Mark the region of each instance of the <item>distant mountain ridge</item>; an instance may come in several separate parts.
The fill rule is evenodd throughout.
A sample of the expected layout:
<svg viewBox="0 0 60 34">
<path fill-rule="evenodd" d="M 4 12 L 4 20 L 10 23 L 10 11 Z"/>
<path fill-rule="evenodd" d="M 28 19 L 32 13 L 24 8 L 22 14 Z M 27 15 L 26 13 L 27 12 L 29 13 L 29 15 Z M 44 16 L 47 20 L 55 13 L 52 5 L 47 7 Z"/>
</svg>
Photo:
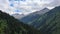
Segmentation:
<svg viewBox="0 0 60 34">
<path fill-rule="evenodd" d="M 34 12 L 26 16 L 21 19 L 18 19 L 21 21 L 27 24 L 30 24 L 36 20 L 39 19 L 40 16 L 49 11 L 49 9 L 47 8 L 45 8 L 39 11 Z"/>
<path fill-rule="evenodd" d="M 34 12 L 34 13 L 42 15 L 43 14 L 44 14 L 50 10 L 47 8 L 45 8 L 39 11 Z"/>
<path fill-rule="evenodd" d="M 13 14 L 11 15 L 17 19 L 20 19 L 24 17 L 26 15 L 22 14 L 14 13 L 16 14 Z"/>
</svg>

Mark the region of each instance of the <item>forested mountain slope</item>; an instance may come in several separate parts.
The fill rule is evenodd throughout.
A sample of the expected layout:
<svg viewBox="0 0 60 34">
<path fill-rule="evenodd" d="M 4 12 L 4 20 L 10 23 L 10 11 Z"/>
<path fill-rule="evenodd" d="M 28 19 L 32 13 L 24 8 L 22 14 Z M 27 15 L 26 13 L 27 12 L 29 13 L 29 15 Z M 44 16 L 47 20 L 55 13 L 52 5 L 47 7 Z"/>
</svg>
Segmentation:
<svg viewBox="0 0 60 34">
<path fill-rule="evenodd" d="M 31 25 L 38 29 L 39 30 L 44 34 L 60 34 L 60 6 L 58 7 L 56 7 L 43 15 L 33 23 Z"/>
<path fill-rule="evenodd" d="M 39 34 L 41 32 L 39 32 L 35 29 L 34 28 L 29 26 L 25 24 L 24 24 L 13 17 L 8 14 L 5 13 L 0 10 L 0 34 Z"/>
</svg>

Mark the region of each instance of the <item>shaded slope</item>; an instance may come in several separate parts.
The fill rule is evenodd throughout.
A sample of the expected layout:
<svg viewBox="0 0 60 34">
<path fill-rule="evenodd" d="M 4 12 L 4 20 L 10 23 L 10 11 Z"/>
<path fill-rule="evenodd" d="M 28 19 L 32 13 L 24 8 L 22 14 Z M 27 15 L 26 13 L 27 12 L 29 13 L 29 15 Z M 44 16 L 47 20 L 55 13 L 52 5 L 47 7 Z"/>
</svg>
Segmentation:
<svg viewBox="0 0 60 34">
<path fill-rule="evenodd" d="M 40 18 L 40 16 L 49 11 L 49 9 L 47 8 L 45 8 L 39 11 L 37 11 L 26 16 L 19 20 L 25 23 L 26 24 L 30 24 L 34 22 L 36 20 Z"/>
<path fill-rule="evenodd" d="M 13 17 L 7 14 L 2 12 L 1 10 L 0 13 L 0 34 L 39 34 L 40 32 L 35 29 L 34 28 L 22 23 L 23 22 L 20 22 Z"/>
</svg>

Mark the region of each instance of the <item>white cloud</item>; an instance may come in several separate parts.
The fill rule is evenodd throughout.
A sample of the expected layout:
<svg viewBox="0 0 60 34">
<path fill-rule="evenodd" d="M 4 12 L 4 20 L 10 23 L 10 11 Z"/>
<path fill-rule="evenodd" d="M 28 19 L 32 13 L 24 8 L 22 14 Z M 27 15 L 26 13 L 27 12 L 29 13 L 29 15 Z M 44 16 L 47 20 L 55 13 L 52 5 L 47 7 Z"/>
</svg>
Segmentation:
<svg viewBox="0 0 60 34">
<path fill-rule="evenodd" d="M 46 6 L 47 8 L 52 9 L 53 7 L 55 7 L 55 6 L 60 6 L 60 0 L 26 0 L 26 1 L 15 1 L 14 0 L 9 2 L 8 0 L 0 0 L 0 10 L 2 10 L 10 14 L 13 14 L 13 13 L 20 13 L 21 14 L 21 13 L 27 14 L 36 11 L 36 10 L 40 10 L 46 7 Z M 15 12 L 16 9 L 19 9 L 20 10 L 20 12 Z M 12 3 L 14 4 L 14 7 L 9 6 Z M 21 11 L 23 11 L 21 12 Z"/>
</svg>

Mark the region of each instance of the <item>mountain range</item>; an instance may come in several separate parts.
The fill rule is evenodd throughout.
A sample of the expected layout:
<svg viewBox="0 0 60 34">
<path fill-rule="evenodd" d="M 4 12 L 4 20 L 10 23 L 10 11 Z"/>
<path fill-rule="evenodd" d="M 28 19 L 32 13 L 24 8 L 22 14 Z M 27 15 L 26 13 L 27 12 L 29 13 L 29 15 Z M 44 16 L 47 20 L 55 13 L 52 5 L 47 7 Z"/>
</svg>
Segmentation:
<svg viewBox="0 0 60 34">
<path fill-rule="evenodd" d="M 35 12 L 28 15 L 27 16 L 25 16 L 23 18 L 19 19 L 13 17 L 13 16 L 10 16 L 10 15 L 3 12 L 0 10 L 0 24 L 2 24 L 0 25 L 0 32 L 1 34 L 60 34 L 60 6 L 53 8 L 52 10 L 46 10 L 46 12 L 44 12 L 45 10 L 42 10 L 42 12 L 39 11 Z M 19 14 L 16 14 L 16 15 L 19 15 Z M 42 13 L 40 14 L 40 13 Z M 40 13 L 39 12 L 40 12 Z M 44 13 L 43 12 L 44 12 Z M 23 20 L 22 20 L 23 19 Z"/>
<path fill-rule="evenodd" d="M 23 17 L 23 15 L 22 15 L 22 19 L 21 16 L 17 15 L 15 16 L 13 15 L 15 17 L 20 17 L 20 18 L 15 18 L 23 22 L 23 23 L 25 23 L 25 24 L 30 24 L 37 19 L 40 18 L 41 15 L 42 15 L 50 10 L 48 8 L 45 8 L 39 11 L 37 11 L 29 14 L 29 15 Z M 21 19 L 20 18 L 21 18 Z"/>
<path fill-rule="evenodd" d="M 27 24 L 34 27 L 35 28 L 40 31 L 41 31 L 42 34 L 60 34 L 60 6 L 59 6 L 57 7 L 56 7 L 51 10 L 47 9 L 46 11 L 46 8 L 40 11 L 37 11 L 26 16 L 21 19 L 17 19 L 19 20 L 26 24 Z"/>
<path fill-rule="evenodd" d="M 35 20 L 36 21 L 30 24 L 39 30 L 44 34 L 60 34 L 60 6 L 59 6 L 57 7 L 56 7 L 48 12 L 42 15 L 41 15 L 39 19 Z"/>
</svg>

